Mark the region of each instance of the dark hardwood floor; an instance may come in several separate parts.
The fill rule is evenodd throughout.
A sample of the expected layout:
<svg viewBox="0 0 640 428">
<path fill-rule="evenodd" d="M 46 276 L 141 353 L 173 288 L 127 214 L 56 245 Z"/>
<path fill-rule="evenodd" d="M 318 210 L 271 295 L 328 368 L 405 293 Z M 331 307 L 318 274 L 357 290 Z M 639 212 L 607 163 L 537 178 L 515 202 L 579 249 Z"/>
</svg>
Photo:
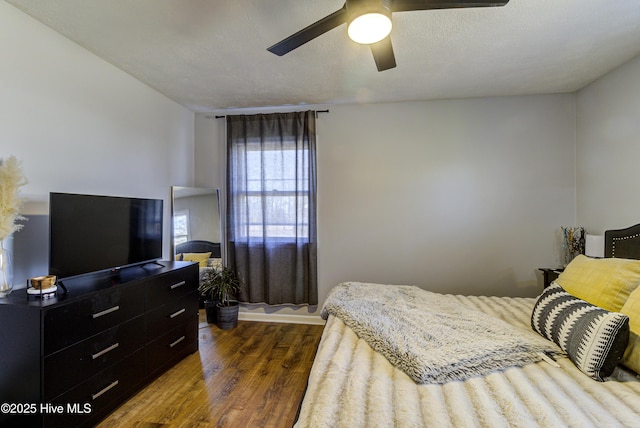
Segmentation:
<svg viewBox="0 0 640 428">
<path fill-rule="evenodd" d="M 299 404 L 305 389 L 308 376 L 323 329 L 321 326 L 240 321 L 237 328 L 225 331 L 204 322 L 204 315 L 201 310 L 199 330 L 199 352 L 191 355 L 145 388 L 116 410 L 98 425 L 99 428 L 134 427 L 292 427 Z"/>
</svg>

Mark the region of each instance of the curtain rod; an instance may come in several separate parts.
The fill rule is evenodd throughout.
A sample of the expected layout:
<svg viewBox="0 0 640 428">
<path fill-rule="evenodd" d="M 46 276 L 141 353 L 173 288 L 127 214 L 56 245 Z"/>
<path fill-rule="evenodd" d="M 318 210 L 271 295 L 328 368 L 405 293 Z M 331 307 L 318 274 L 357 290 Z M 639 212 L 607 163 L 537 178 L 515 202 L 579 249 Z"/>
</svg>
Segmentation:
<svg viewBox="0 0 640 428">
<path fill-rule="evenodd" d="M 329 110 L 327 109 L 325 110 L 317 110 L 314 112 L 319 113 L 329 113 Z M 216 115 L 214 116 L 216 119 L 225 118 L 227 117 L 224 115 Z"/>
</svg>

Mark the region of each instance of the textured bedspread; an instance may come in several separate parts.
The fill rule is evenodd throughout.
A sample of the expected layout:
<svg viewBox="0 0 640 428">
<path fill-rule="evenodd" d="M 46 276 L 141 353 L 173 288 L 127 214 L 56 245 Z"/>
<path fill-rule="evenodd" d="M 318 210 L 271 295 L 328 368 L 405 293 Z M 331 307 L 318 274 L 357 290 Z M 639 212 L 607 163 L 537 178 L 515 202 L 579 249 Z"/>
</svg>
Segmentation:
<svg viewBox="0 0 640 428">
<path fill-rule="evenodd" d="M 520 368 L 511 368 L 484 376 L 443 384 L 417 384 L 361 339 L 337 317 L 329 316 L 309 379 L 308 386 L 295 427 L 573 427 L 640 427 L 640 382 L 633 373 L 618 368 L 607 382 L 596 382 L 580 372 L 567 358 L 558 358 L 559 369 L 543 361 Z M 501 319 L 519 328 L 530 330 L 530 314 L 536 299 L 462 296 L 448 296 L 453 300 Z"/>
<path fill-rule="evenodd" d="M 511 367 L 519 367 L 541 360 L 541 352 L 560 352 L 559 348 L 531 330 L 523 331 L 503 321 L 460 303 L 444 295 L 427 291 L 414 286 L 399 285 L 395 286 L 347 282 L 334 287 L 326 300 L 322 313 L 324 318 L 331 314 L 339 318 L 374 349 L 418 383 L 444 383 L 476 376 Z"/>
</svg>

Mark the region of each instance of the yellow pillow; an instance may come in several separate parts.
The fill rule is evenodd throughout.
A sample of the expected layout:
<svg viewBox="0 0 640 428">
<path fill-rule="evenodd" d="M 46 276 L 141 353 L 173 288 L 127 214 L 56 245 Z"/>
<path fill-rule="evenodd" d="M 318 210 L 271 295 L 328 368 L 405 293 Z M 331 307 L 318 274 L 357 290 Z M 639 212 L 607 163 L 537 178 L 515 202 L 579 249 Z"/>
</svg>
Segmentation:
<svg viewBox="0 0 640 428">
<path fill-rule="evenodd" d="M 200 267 L 207 267 L 208 265 L 208 261 L 211 255 L 211 251 L 206 253 L 183 253 L 183 257 L 182 260 L 187 261 L 189 261 L 198 262 Z"/>
<path fill-rule="evenodd" d="M 629 325 L 630 331 L 629 342 L 621 362 L 623 364 L 637 373 L 640 373 L 640 287 L 633 291 L 626 302 L 621 309 L 620 312 L 628 316 L 629 318 Z"/>
<path fill-rule="evenodd" d="M 578 298 L 609 311 L 619 312 L 629 296 L 640 284 L 640 260 L 635 260 L 616 258 L 593 259 L 580 254 L 572 260 L 556 280 L 567 292 Z"/>
</svg>

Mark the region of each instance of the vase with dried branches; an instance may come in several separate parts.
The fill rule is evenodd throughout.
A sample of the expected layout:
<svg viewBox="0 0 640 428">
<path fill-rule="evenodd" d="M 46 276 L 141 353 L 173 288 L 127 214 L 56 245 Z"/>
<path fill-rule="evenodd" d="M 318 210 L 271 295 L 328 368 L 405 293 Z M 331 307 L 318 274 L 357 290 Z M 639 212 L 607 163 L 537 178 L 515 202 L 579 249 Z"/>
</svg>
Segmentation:
<svg viewBox="0 0 640 428">
<path fill-rule="evenodd" d="M 562 239 L 563 265 L 566 267 L 576 256 L 585 252 L 585 229 L 582 227 L 569 227 L 561 226 Z"/>
<path fill-rule="evenodd" d="M 7 240 L 11 237 L 13 233 L 19 231 L 23 225 L 16 222 L 25 218 L 19 214 L 23 204 L 23 200 L 19 196 L 19 188 L 28 183 L 22 171 L 22 163 L 12 156 L 4 160 L 0 158 L 0 299 L 8 296 L 13 287 L 13 275 L 12 256 L 11 252 L 7 247 Z"/>
</svg>

